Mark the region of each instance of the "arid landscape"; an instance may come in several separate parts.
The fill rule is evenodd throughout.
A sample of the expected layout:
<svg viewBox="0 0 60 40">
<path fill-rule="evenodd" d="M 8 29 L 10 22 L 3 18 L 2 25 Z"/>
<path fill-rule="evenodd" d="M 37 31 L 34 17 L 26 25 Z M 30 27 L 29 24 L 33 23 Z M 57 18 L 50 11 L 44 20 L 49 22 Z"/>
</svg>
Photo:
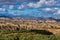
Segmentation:
<svg viewBox="0 0 60 40">
<path fill-rule="evenodd" d="M 25 40 L 25 39 L 23 39 L 23 38 L 26 37 L 26 36 L 29 37 L 29 38 L 26 39 L 27 40 L 29 39 L 29 40 L 34 40 L 34 38 L 33 39 L 29 39 L 31 37 L 31 35 L 33 36 L 33 35 L 36 35 L 33 37 L 40 35 L 41 37 L 42 35 L 48 35 L 48 37 L 50 37 L 50 34 L 52 37 L 53 38 L 53 35 L 59 35 L 60 34 L 60 22 L 58 22 L 54 20 L 16 19 L 15 18 L 0 18 L 0 36 L 1 36 L 1 38 L 7 37 L 6 39 L 8 40 L 8 39 L 10 40 L 15 40 L 14 38 L 16 37 L 16 40 L 20 40 L 21 39 L 21 40 Z M 9 39 L 9 36 L 13 36 L 14 38 L 13 39 Z M 22 39 L 21 38 L 20 36 L 24 36 L 24 37 L 22 37 Z M 38 40 L 40 40 L 38 36 Z M 50 40 L 54 40 L 50 38 Z M 45 39 L 45 40 L 48 40 L 49 38 L 48 39 Z M 41 39 L 41 40 L 44 40 L 44 39 Z M 54 37 L 56 37 L 56 36 L 54 36 Z M 36 38 L 35 40 L 37 40 Z M 0 39 L 3 40 L 3 39 Z M 29 36 L 30 35 L 30 37 Z M 20 37 L 20 39 L 19 38 Z M 55 40 L 55 38 L 54 39 Z M 18 36 L 19 36 L 19 37 Z M 44 37 L 44 36 L 43 37 Z M 59 37 L 59 36 L 58 36 Z M 4 39 L 5 40 L 5 39 Z M 59 39 L 58 40 L 59 40 Z"/>
<path fill-rule="evenodd" d="M 0 0 L 0 40 L 60 40 L 60 0 Z"/>
</svg>

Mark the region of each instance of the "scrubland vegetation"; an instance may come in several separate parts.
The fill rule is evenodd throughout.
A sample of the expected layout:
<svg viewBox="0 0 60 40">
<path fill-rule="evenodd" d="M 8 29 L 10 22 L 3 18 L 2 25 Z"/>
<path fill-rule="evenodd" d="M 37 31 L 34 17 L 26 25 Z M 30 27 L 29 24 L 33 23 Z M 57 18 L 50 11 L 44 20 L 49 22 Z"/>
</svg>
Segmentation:
<svg viewBox="0 0 60 40">
<path fill-rule="evenodd" d="M 47 33 L 43 33 L 48 31 L 36 30 L 31 30 L 27 31 L 29 30 L 17 31 L 8 31 L 4 30 L 6 31 L 1 31 L 0 34 L 0 40 L 57 40 L 56 36 L 53 34 L 49 32 Z"/>
<path fill-rule="evenodd" d="M 24 19 L 26 20 L 22 19 L 11 19 L 5 18 L 7 19 L 3 18 L 0 18 L 0 40 L 60 40 L 60 34 L 59 36 L 60 32 L 60 22 L 57 22 L 53 20 L 54 21 L 50 20 L 48 21 L 40 20 L 28 20 Z"/>
</svg>

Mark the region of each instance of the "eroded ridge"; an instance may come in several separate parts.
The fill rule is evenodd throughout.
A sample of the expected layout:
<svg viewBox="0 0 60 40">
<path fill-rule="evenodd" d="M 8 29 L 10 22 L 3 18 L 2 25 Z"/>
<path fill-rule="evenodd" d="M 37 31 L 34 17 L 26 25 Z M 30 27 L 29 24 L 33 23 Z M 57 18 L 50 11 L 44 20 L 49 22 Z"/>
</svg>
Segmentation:
<svg viewBox="0 0 60 40">
<path fill-rule="evenodd" d="M 54 34 L 60 33 L 60 22 L 56 22 L 55 20 L 41 20 L 29 19 L 17 19 L 11 18 L 13 19 L 9 18 L 0 18 L 0 30 L 8 30 L 12 31 L 17 30 L 17 31 L 22 30 L 46 30 L 52 32 Z"/>
</svg>

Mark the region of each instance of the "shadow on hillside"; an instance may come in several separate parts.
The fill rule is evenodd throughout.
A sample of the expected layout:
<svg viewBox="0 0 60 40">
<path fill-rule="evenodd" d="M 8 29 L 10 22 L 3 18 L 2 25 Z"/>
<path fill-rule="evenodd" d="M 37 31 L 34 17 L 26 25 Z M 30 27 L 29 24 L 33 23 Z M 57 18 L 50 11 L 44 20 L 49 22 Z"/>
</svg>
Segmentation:
<svg viewBox="0 0 60 40">
<path fill-rule="evenodd" d="M 45 30 L 30 30 L 30 32 L 33 32 L 37 34 L 49 35 L 53 35 L 53 33 Z"/>
</svg>

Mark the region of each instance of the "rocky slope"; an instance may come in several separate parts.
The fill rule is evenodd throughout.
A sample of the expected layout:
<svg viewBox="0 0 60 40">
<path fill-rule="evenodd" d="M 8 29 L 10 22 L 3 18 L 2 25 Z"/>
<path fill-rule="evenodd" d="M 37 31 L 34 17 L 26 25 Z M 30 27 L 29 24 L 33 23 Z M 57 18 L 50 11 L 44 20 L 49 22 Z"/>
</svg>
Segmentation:
<svg viewBox="0 0 60 40">
<path fill-rule="evenodd" d="M 0 30 L 9 30 L 9 31 L 14 31 L 15 30 L 19 31 L 19 30 L 47 30 L 52 32 L 55 33 L 56 31 L 55 30 L 59 30 L 57 31 L 59 33 L 60 30 L 60 22 L 56 22 L 55 20 L 35 20 L 35 19 L 32 20 L 32 19 L 14 19 L 14 18 L 12 19 L 11 18 L 0 18 Z M 53 30 L 54 29 L 54 30 Z"/>
</svg>

